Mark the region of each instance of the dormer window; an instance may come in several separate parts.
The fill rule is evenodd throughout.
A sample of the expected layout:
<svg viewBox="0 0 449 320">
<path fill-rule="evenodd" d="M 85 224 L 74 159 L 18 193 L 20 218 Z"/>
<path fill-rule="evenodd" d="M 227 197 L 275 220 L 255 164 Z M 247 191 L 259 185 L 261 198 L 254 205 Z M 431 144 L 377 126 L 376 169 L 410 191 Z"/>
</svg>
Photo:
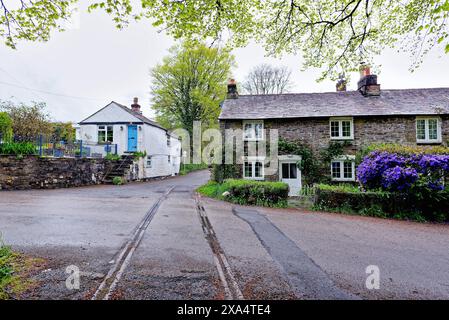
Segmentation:
<svg viewBox="0 0 449 320">
<path fill-rule="evenodd" d="M 263 121 L 243 121 L 243 135 L 244 141 L 257 141 L 262 140 L 264 139 L 263 128 Z"/>
<path fill-rule="evenodd" d="M 441 120 L 437 117 L 416 117 L 416 139 L 417 143 L 442 143 L 441 132 Z"/>
<path fill-rule="evenodd" d="M 352 118 L 331 118 L 330 121 L 330 138 L 333 140 L 350 140 L 354 139 L 354 135 L 353 120 Z"/>
</svg>

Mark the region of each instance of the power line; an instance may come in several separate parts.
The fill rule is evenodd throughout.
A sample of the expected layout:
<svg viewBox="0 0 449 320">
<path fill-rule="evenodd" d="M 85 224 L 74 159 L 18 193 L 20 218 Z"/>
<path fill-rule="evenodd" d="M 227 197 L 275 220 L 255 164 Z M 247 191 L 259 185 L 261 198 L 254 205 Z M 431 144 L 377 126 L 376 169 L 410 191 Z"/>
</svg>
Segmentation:
<svg viewBox="0 0 449 320">
<path fill-rule="evenodd" d="M 0 85 L 1 84 L 18 88 L 30 91 L 37 92 L 50 95 L 75 99 L 92 100 L 105 100 L 102 98 L 98 98 L 86 97 L 67 95 L 65 94 L 52 92 L 38 89 L 35 89 L 11 83 L 2 81 L 0 81 Z"/>
</svg>

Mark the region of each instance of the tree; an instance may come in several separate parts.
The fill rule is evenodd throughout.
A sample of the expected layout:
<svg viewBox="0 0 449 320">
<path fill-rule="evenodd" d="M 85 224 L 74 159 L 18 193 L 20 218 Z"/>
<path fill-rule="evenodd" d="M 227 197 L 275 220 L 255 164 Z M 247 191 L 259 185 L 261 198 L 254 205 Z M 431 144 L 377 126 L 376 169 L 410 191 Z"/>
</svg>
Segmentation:
<svg viewBox="0 0 449 320">
<path fill-rule="evenodd" d="M 231 68 L 234 64 L 234 59 L 227 49 L 210 48 L 202 44 L 197 44 L 186 42 L 171 49 L 169 55 L 163 59 L 163 63 L 156 66 L 151 72 L 152 78 L 151 90 L 153 97 L 153 108 L 156 112 L 158 121 L 169 128 L 184 128 L 192 135 L 194 121 L 202 121 L 203 127 L 214 127 L 218 125 L 217 121 L 220 111 L 220 103 L 226 96 L 226 82 L 230 74 Z"/>
<path fill-rule="evenodd" d="M 250 38 L 262 43 L 269 54 L 276 56 L 286 53 L 297 53 L 303 56 L 305 68 L 312 67 L 323 68 L 321 79 L 328 78 L 337 79 L 340 72 L 357 71 L 361 62 L 372 63 L 374 57 L 387 47 L 392 47 L 409 51 L 412 57 L 411 69 L 418 67 L 422 61 L 423 56 L 437 44 L 443 47 L 445 52 L 449 54 L 449 34 L 447 20 L 449 16 L 449 0 L 443 0 L 312 0 L 210 0 L 166 1 L 142 0 L 142 13 L 134 13 L 129 0 L 119 1 L 102 1 L 103 8 L 113 15 L 119 25 L 127 24 L 130 18 L 138 16 L 152 18 L 155 25 L 177 38 L 200 39 L 223 39 L 228 33 L 232 46 L 244 46 Z"/>
<path fill-rule="evenodd" d="M 251 94 L 280 94 L 288 92 L 292 85 L 290 78 L 292 72 L 286 67 L 278 67 L 272 66 L 268 64 L 262 64 L 255 67 L 250 71 L 242 85 L 245 92 Z"/>
<path fill-rule="evenodd" d="M 16 49 L 16 45 L 19 40 L 41 41 L 48 41 L 52 29 L 63 30 L 62 22 L 70 17 L 72 12 L 71 7 L 78 0 L 38 0 L 40 1 L 28 0 L 10 1 L 0 0 L 0 37 L 4 39 L 5 44 Z"/>
<path fill-rule="evenodd" d="M 360 62 L 370 63 L 386 46 L 409 51 L 412 57 L 411 68 L 413 70 L 420 65 L 425 54 L 437 45 L 443 47 L 445 52 L 449 54 L 449 32 L 448 28 L 449 8 L 448 0 L 287 0 L 203 0 L 173 1 L 141 0 L 139 8 L 133 6 L 132 0 L 96 1 L 90 5 L 89 10 L 100 9 L 112 15 L 117 27 L 122 28 L 134 20 L 150 18 L 155 26 L 165 31 L 176 38 L 203 40 L 209 39 L 218 40 L 227 38 L 233 47 L 245 46 L 249 39 L 254 39 L 262 43 L 269 54 L 276 56 L 286 53 L 297 53 L 303 56 L 305 68 L 312 67 L 323 68 L 321 79 L 327 78 L 337 79 L 340 72 L 357 71 Z M 39 10 L 19 9 L 12 15 L 5 10 L 6 18 L 0 18 L 0 32 L 10 46 L 14 46 L 16 41 L 22 39 L 48 40 L 49 29 L 57 28 L 59 20 L 69 15 L 69 5 L 77 1 L 50 0 L 32 1 Z M 44 23 L 30 24 L 31 18 Z M 62 10 L 56 9 L 63 4 Z M 32 3 L 28 0 L 20 3 Z"/>
<path fill-rule="evenodd" d="M 52 138 L 54 141 L 58 141 L 73 142 L 75 139 L 75 128 L 74 128 L 72 123 L 70 122 L 53 122 L 55 123 L 51 123 L 52 129 Z"/>
<path fill-rule="evenodd" d="M 13 131 L 12 130 L 12 121 L 8 114 L 5 112 L 0 112 L 0 142 L 10 141 L 12 138 Z"/>
<path fill-rule="evenodd" d="M 33 141 L 40 135 L 50 135 L 52 132 L 52 128 L 49 115 L 45 111 L 45 103 L 34 103 L 28 105 L 21 103 L 17 105 L 10 101 L 0 101 L 0 110 L 3 110 L 7 112 L 12 121 L 12 129 L 16 138 L 26 141 Z"/>
</svg>

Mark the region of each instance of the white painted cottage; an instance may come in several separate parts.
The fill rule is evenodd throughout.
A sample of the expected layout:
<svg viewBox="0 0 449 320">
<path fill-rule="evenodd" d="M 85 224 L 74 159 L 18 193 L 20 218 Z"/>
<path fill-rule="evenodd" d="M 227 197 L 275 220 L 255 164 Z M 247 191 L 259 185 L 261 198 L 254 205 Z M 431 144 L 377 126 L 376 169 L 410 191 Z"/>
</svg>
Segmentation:
<svg viewBox="0 0 449 320">
<path fill-rule="evenodd" d="M 120 155 L 129 154 L 135 152 L 145 152 L 146 156 L 140 159 L 138 166 L 139 178 L 148 178 L 173 175 L 177 175 L 180 169 L 181 155 L 181 144 L 178 138 L 171 133 L 156 122 L 149 119 L 142 114 L 136 97 L 130 108 L 113 101 L 98 111 L 79 123 L 79 128 L 77 134 L 77 138 L 82 141 L 84 149 L 90 156 L 104 156 L 108 153 L 116 153 Z"/>
</svg>

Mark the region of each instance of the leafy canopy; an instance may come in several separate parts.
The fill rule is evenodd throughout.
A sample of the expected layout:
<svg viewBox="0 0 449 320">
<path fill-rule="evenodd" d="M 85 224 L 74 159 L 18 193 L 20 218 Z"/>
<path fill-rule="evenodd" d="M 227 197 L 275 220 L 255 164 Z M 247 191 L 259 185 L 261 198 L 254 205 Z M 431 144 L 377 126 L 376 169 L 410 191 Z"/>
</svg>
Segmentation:
<svg viewBox="0 0 449 320">
<path fill-rule="evenodd" d="M 304 67 L 317 67 L 323 70 L 321 79 L 327 78 L 336 79 L 342 71 L 356 71 L 361 62 L 372 63 L 372 59 L 386 47 L 393 47 L 411 54 L 411 71 L 419 66 L 425 54 L 436 45 L 441 46 L 445 52 L 449 52 L 448 26 L 449 0 L 262 0 L 140 0 L 140 6 L 133 6 L 136 1 L 126 0 L 93 1 L 88 10 L 103 10 L 111 15 L 118 28 L 123 28 L 132 21 L 149 17 L 155 26 L 178 39 L 214 40 L 226 40 L 233 47 L 244 46 L 251 38 L 263 44 L 268 53 L 276 56 L 286 53 L 300 53 L 304 59 Z M 78 0 L 21 0 L 17 8 L 9 8 L 4 1 L 0 1 L 0 10 L 3 9 L 5 15 L 0 15 L 0 34 L 9 46 L 14 47 L 20 39 L 39 40 L 48 40 L 51 29 L 61 29 L 61 21 L 70 16 L 72 6 Z"/>
</svg>

